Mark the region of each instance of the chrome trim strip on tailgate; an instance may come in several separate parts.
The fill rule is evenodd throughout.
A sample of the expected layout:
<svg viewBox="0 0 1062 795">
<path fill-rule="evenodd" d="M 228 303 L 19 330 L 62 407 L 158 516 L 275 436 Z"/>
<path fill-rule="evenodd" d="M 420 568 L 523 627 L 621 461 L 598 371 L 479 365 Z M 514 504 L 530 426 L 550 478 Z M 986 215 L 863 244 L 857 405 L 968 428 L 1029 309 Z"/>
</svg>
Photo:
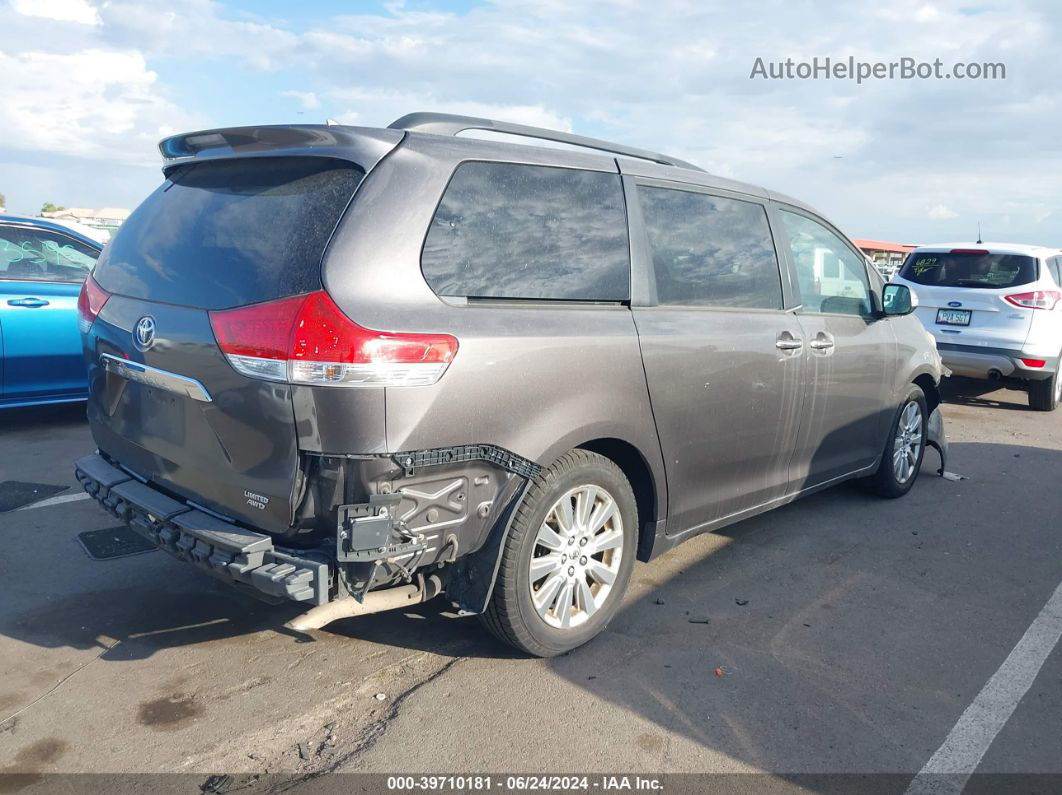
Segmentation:
<svg viewBox="0 0 1062 795">
<path fill-rule="evenodd" d="M 212 398 L 204 386 L 196 379 L 127 360 L 108 354 L 100 354 L 100 361 L 105 370 L 133 381 L 182 395 L 201 402 L 212 402 Z"/>
</svg>

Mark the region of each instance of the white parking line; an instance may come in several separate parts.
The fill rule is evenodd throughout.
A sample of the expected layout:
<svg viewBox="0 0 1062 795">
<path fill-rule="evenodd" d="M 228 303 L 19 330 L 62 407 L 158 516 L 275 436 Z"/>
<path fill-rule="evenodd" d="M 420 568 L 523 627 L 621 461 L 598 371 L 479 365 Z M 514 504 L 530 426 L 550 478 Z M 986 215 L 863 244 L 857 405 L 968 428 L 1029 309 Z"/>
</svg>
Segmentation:
<svg viewBox="0 0 1062 795">
<path fill-rule="evenodd" d="M 1042 666 L 1062 635 L 1062 583 L 1060 583 L 1041 611 L 1003 663 L 964 712 L 943 743 L 912 781 L 906 791 L 908 795 L 926 795 L 942 793 L 960 793 L 980 763 L 984 755 L 1034 681 Z"/>
<path fill-rule="evenodd" d="M 90 498 L 89 494 L 83 492 L 78 494 L 62 495 L 58 496 L 17 508 L 16 511 L 22 511 L 66 503 L 77 501 Z"/>
</svg>

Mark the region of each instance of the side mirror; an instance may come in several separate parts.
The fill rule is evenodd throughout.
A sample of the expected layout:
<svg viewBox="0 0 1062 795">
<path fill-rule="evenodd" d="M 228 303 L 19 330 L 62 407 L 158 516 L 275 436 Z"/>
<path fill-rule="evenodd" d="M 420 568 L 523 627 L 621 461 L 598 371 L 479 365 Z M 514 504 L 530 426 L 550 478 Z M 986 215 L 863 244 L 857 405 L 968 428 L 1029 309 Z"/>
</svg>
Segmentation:
<svg viewBox="0 0 1062 795">
<path fill-rule="evenodd" d="M 918 305 L 917 298 L 907 285 L 899 284 L 888 284 L 884 286 L 883 297 L 883 311 L 886 316 L 900 316 L 912 313 Z"/>
</svg>

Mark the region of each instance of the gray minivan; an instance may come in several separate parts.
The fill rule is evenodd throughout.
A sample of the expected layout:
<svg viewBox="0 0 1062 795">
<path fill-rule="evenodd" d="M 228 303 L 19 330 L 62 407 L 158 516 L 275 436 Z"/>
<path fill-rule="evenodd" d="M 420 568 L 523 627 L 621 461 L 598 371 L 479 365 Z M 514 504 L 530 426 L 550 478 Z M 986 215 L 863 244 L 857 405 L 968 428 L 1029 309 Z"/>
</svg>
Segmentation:
<svg viewBox="0 0 1062 795">
<path fill-rule="evenodd" d="M 932 338 L 910 314 L 917 300 L 906 286 L 885 285 L 848 238 L 806 205 L 775 193 L 714 176 L 666 155 L 521 125 L 438 114 L 412 114 L 383 129 L 336 126 L 265 126 L 196 132 L 163 140 L 165 182 L 133 213 L 104 252 L 78 303 L 91 391 L 87 412 L 98 452 L 76 462 L 77 478 L 102 505 L 166 551 L 264 600 L 298 602 L 308 609 L 288 625 L 306 631 L 340 618 L 418 603 L 441 593 L 505 641 L 534 655 L 555 655 L 588 641 L 616 614 L 633 566 L 679 543 L 848 479 L 861 478 L 877 493 L 896 498 L 912 488 L 927 443 L 946 453 L 937 389 L 943 370 Z"/>
</svg>

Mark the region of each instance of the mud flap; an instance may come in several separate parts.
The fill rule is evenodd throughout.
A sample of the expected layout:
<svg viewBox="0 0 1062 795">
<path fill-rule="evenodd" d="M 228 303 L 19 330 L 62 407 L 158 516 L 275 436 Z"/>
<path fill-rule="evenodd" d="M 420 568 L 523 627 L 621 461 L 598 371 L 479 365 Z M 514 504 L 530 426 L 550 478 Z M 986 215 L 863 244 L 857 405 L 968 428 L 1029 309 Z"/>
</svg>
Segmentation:
<svg viewBox="0 0 1062 795">
<path fill-rule="evenodd" d="M 927 444 L 935 448 L 940 456 L 940 465 L 937 475 L 944 476 L 946 469 L 948 450 L 948 443 L 945 432 L 942 414 L 938 406 L 930 415 L 927 425 Z"/>
<path fill-rule="evenodd" d="M 479 614 L 485 611 L 494 587 L 500 565 L 502 548 L 509 531 L 517 509 L 530 485 L 530 480 L 524 480 L 507 503 L 482 546 L 474 552 L 460 558 L 453 564 L 446 588 L 446 595 L 462 613 Z"/>
</svg>

